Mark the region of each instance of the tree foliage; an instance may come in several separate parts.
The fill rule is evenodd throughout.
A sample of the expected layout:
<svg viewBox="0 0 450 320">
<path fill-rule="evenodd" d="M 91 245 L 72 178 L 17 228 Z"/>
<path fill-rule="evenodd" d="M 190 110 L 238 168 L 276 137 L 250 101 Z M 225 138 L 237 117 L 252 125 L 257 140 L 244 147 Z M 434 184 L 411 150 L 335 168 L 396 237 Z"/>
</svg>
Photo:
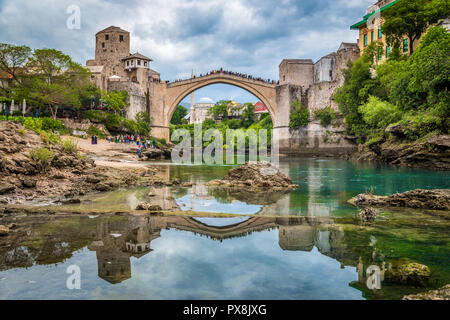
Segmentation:
<svg viewBox="0 0 450 320">
<path fill-rule="evenodd" d="M 415 140 L 435 131 L 442 133 L 448 133 L 449 129 L 450 109 L 450 96 L 448 91 L 450 75 L 450 36 L 443 27 L 431 27 L 424 37 L 418 48 L 409 58 L 405 56 L 390 57 L 387 61 L 376 68 L 376 76 L 371 75 L 374 67 L 371 47 L 344 72 L 345 78 L 344 85 L 336 91 L 335 98 L 344 117 L 349 133 L 356 135 L 361 142 L 381 133 L 389 124 L 398 123 L 403 125 L 407 140 Z"/>
<path fill-rule="evenodd" d="M 171 120 L 171 124 L 178 125 L 178 124 L 182 124 L 182 121 L 187 114 L 188 114 L 188 109 L 181 105 L 178 105 L 174 112 Z"/>
<path fill-rule="evenodd" d="M 398 47 L 406 35 L 409 40 L 409 51 L 411 55 L 414 51 L 414 41 L 418 40 L 431 24 L 438 22 L 440 19 L 447 18 L 450 14 L 450 5 L 448 0 L 436 0 L 432 1 L 426 0 L 398 0 L 394 5 L 383 12 L 383 18 L 386 20 L 382 26 L 382 32 L 386 35 L 388 43 L 395 47 Z"/>
<path fill-rule="evenodd" d="M 292 129 L 297 129 L 302 127 L 306 127 L 308 124 L 310 115 L 307 107 L 303 105 L 298 101 L 291 103 L 292 110 L 291 110 L 289 127 Z"/>
</svg>

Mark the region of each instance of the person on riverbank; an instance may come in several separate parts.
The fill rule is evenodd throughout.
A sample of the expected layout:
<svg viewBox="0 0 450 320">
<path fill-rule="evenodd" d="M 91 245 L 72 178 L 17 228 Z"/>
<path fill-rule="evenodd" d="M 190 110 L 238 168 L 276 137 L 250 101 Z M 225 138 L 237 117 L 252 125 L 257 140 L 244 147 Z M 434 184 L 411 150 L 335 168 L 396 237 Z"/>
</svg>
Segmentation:
<svg viewBox="0 0 450 320">
<path fill-rule="evenodd" d="M 156 143 L 155 139 L 153 139 L 152 144 L 153 149 L 156 149 Z"/>
<path fill-rule="evenodd" d="M 142 149 L 140 145 L 139 144 L 138 151 L 138 157 L 141 158 L 142 156 Z"/>
</svg>

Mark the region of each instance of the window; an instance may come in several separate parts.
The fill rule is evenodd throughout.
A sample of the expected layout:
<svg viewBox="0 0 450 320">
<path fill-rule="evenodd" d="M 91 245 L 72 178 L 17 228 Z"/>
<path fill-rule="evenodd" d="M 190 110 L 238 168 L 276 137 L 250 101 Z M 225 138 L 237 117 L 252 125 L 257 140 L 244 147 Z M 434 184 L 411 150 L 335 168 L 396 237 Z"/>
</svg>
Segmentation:
<svg viewBox="0 0 450 320">
<path fill-rule="evenodd" d="M 129 66 L 130 61 L 127 61 L 127 66 Z"/>
<path fill-rule="evenodd" d="M 386 57 L 389 58 L 390 54 L 390 50 L 391 50 L 390 46 L 387 46 L 386 49 Z"/>
<path fill-rule="evenodd" d="M 120 35 L 119 37 L 119 41 L 122 42 L 123 42 L 124 38 L 123 35 Z"/>
<path fill-rule="evenodd" d="M 147 63 L 148 62 L 144 61 L 144 66 L 147 67 Z"/>
<path fill-rule="evenodd" d="M 367 46 L 368 44 L 368 36 L 366 33 L 364 36 L 364 46 Z"/>
<path fill-rule="evenodd" d="M 371 34 L 371 42 L 375 41 L 374 40 L 374 31 L 372 31 Z"/>
<path fill-rule="evenodd" d="M 102 48 L 105 48 L 105 43 L 103 42 L 102 44 Z"/>
<path fill-rule="evenodd" d="M 378 29 L 378 38 L 381 39 L 382 37 L 382 30 L 380 26 Z"/>
<path fill-rule="evenodd" d="M 137 64 L 140 65 L 141 65 L 141 60 L 137 60 Z"/>
<path fill-rule="evenodd" d="M 105 35 L 105 40 L 108 41 L 109 39 L 109 35 Z"/>
<path fill-rule="evenodd" d="M 404 39 L 403 42 L 403 52 L 408 52 L 409 48 L 408 43 L 408 39 Z"/>
<path fill-rule="evenodd" d="M 382 48 L 379 48 L 378 51 L 378 60 L 382 60 L 382 56 L 383 52 Z"/>
</svg>

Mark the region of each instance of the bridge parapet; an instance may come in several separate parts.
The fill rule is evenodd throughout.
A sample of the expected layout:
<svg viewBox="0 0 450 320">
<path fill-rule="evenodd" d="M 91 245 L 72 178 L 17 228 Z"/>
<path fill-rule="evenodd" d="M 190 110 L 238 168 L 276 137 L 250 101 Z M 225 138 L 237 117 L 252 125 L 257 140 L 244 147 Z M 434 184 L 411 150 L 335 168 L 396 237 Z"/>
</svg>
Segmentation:
<svg viewBox="0 0 450 320">
<path fill-rule="evenodd" d="M 189 84 L 193 84 L 201 82 L 212 79 L 227 79 L 242 82 L 256 84 L 256 85 L 265 86 L 269 88 L 275 88 L 278 84 L 275 82 L 270 82 L 253 78 L 250 78 L 232 74 L 219 72 L 215 74 L 210 74 L 199 77 L 197 76 L 193 78 L 174 82 L 170 82 L 167 84 L 167 88 L 174 88 L 178 86 L 181 86 Z"/>
</svg>

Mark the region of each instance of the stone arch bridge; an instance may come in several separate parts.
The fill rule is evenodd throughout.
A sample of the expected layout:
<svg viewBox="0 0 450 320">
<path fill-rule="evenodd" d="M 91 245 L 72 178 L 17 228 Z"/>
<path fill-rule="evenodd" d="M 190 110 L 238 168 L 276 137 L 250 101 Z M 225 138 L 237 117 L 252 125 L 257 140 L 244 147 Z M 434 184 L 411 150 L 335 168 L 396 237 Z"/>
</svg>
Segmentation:
<svg viewBox="0 0 450 320">
<path fill-rule="evenodd" d="M 150 85 L 149 93 L 150 107 L 150 115 L 152 119 L 152 135 L 159 138 L 163 138 L 169 141 L 169 123 L 176 108 L 182 100 L 193 92 L 203 87 L 214 84 L 229 84 L 243 89 L 249 92 L 258 98 L 268 109 L 274 124 L 274 138 L 281 131 L 288 131 L 289 119 L 289 110 L 290 106 L 289 102 L 283 103 L 285 101 L 292 100 L 288 98 L 289 90 L 283 90 L 283 86 L 259 80 L 251 79 L 232 74 L 217 72 L 219 73 L 189 79 L 171 83 L 156 82 Z"/>
</svg>

